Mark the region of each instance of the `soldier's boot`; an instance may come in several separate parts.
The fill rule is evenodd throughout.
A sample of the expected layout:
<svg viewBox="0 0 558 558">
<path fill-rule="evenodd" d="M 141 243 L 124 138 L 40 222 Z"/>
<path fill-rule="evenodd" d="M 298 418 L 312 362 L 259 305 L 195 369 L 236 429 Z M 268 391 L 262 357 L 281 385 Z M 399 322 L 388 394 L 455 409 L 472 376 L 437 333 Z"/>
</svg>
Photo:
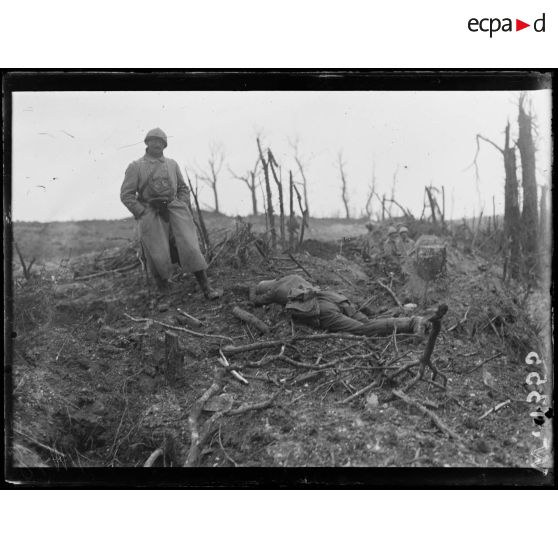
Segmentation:
<svg viewBox="0 0 558 558">
<path fill-rule="evenodd" d="M 199 284 L 206 299 L 211 300 L 218 299 L 222 294 L 217 290 L 211 287 L 205 269 L 194 273 L 195 277 Z"/>
</svg>

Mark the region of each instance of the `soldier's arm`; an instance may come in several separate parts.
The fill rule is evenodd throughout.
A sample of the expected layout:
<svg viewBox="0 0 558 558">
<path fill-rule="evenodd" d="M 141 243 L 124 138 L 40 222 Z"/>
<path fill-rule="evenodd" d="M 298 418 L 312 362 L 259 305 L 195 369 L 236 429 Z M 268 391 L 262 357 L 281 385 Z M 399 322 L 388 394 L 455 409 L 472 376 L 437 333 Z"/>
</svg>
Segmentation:
<svg viewBox="0 0 558 558">
<path fill-rule="evenodd" d="M 146 207 L 138 200 L 136 195 L 139 183 L 139 171 L 136 164 L 131 163 L 126 170 L 124 180 L 121 189 L 120 198 L 122 202 L 134 216 L 137 220 L 146 210 Z"/>
</svg>

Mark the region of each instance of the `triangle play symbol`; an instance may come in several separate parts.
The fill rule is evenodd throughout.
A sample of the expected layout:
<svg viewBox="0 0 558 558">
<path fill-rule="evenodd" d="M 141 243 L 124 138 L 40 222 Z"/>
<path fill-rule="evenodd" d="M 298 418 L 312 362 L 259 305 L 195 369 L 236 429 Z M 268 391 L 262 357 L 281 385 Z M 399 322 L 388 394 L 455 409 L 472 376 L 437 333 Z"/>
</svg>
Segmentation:
<svg viewBox="0 0 558 558">
<path fill-rule="evenodd" d="M 522 21 L 523 20 L 516 19 L 516 31 L 519 31 L 526 28 L 530 26 L 531 25 Z"/>
</svg>

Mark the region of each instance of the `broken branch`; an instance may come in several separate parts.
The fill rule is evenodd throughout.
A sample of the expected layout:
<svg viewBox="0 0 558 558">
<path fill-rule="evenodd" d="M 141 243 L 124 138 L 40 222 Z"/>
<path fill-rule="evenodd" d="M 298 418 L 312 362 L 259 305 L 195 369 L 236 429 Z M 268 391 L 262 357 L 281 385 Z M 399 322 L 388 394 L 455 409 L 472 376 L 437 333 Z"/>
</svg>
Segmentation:
<svg viewBox="0 0 558 558">
<path fill-rule="evenodd" d="M 435 413 L 424 406 L 401 391 L 397 390 L 392 390 L 392 394 L 396 397 L 413 406 L 429 417 L 438 428 L 440 430 L 451 438 L 457 441 L 457 442 L 465 447 L 465 440 L 446 425 Z"/>
<path fill-rule="evenodd" d="M 270 330 L 268 325 L 258 318 L 249 312 L 244 310 L 237 306 L 232 309 L 232 314 L 237 318 L 253 326 L 262 333 L 265 334 L 269 333 Z"/>
<path fill-rule="evenodd" d="M 401 303 L 391 288 L 386 285 L 379 280 L 377 280 L 377 283 L 389 293 L 396 303 L 399 308 L 403 307 Z"/>
</svg>

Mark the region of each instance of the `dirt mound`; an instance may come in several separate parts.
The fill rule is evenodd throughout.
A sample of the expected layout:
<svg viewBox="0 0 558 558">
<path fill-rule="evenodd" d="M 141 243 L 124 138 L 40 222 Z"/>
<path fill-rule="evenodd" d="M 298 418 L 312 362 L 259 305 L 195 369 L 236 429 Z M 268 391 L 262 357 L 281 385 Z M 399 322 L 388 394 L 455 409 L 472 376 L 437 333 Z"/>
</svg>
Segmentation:
<svg viewBox="0 0 558 558">
<path fill-rule="evenodd" d="M 301 246 L 301 250 L 313 256 L 326 260 L 334 259 L 339 252 L 339 247 L 337 243 L 322 241 L 314 239 L 306 239 Z"/>
</svg>

